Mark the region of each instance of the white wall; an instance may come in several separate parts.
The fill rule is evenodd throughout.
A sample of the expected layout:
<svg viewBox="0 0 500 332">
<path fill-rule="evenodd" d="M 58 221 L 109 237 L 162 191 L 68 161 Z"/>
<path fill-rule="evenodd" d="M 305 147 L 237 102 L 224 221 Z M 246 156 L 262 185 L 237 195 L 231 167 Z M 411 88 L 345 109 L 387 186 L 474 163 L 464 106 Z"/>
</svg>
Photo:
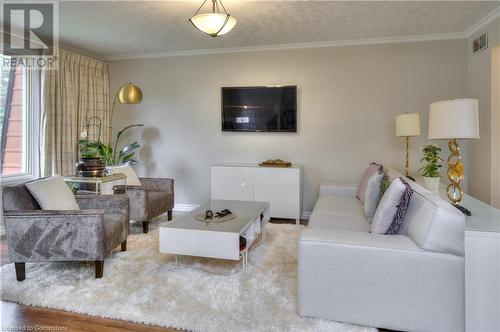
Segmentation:
<svg viewBox="0 0 500 332">
<path fill-rule="evenodd" d="M 221 162 L 256 163 L 269 158 L 281 158 L 305 165 L 304 209 L 309 212 L 314 204 L 319 182 L 327 180 L 357 181 L 370 161 L 381 161 L 392 167 L 403 168 L 404 140 L 394 136 L 394 119 L 397 113 L 408 112 L 421 112 L 423 137 L 411 140 L 411 171 L 418 169 L 419 149 L 426 143 L 429 102 L 443 99 L 463 97 L 466 92 L 466 53 L 464 40 L 444 41 L 256 52 L 110 61 L 111 91 L 115 91 L 123 82 L 132 81 L 143 89 L 144 101 L 139 105 L 118 105 L 113 124 L 115 130 L 132 123 L 144 123 L 145 127 L 132 133 L 145 145 L 139 153 L 138 171 L 141 175 L 172 177 L 176 180 L 176 203 L 199 204 L 209 198 L 209 165 Z M 220 87 L 225 86 L 267 85 L 265 84 L 294 84 L 298 86 L 299 130 L 294 134 L 271 133 L 221 133 Z"/>
<path fill-rule="evenodd" d="M 468 143 L 470 152 L 470 163 L 464 166 L 468 168 L 469 182 L 469 190 L 470 194 L 485 202 L 489 203 L 491 194 L 492 149 L 499 149 L 500 147 L 496 146 L 492 146 L 491 136 L 492 116 L 491 108 L 492 66 L 492 50 L 495 46 L 500 44 L 500 17 L 481 29 L 467 40 L 467 64 L 468 68 L 467 83 L 468 81 L 467 92 L 470 97 L 478 98 L 479 102 L 479 113 L 480 139 L 476 141 L 472 141 Z M 472 52 L 472 41 L 484 32 L 488 32 L 488 39 L 489 47 L 484 51 L 474 54 Z"/>
</svg>

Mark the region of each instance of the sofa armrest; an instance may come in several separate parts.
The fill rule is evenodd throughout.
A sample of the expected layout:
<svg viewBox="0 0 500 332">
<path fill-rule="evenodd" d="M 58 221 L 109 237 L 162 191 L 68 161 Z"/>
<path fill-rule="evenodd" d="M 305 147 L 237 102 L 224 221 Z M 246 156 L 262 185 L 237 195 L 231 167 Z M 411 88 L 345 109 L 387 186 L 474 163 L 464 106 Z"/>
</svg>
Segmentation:
<svg viewBox="0 0 500 332">
<path fill-rule="evenodd" d="M 61 211 L 39 210 L 24 211 L 8 212 L 4 214 L 4 218 L 10 259 L 14 262 L 59 261 L 90 260 L 104 260 L 104 239 L 103 210 L 81 210 Z"/>
<path fill-rule="evenodd" d="M 464 314 L 464 257 L 450 254 L 430 252 L 422 250 L 408 237 L 399 235 L 383 235 L 367 233 L 334 231 L 319 229 L 306 229 L 299 240 L 298 261 L 298 299 L 300 315 L 327 319 L 396 330 L 424 330 L 461 331 L 465 329 Z"/>
<path fill-rule="evenodd" d="M 320 184 L 319 194 L 320 196 L 325 195 L 333 195 L 350 196 L 354 197 L 356 195 L 358 184 L 353 183 L 331 182 L 325 182 Z"/>
<path fill-rule="evenodd" d="M 159 191 L 168 192 L 173 195 L 174 193 L 174 181 L 173 179 L 165 178 L 149 178 L 141 177 L 140 180 L 145 189 L 151 191 Z"/>
</svg>

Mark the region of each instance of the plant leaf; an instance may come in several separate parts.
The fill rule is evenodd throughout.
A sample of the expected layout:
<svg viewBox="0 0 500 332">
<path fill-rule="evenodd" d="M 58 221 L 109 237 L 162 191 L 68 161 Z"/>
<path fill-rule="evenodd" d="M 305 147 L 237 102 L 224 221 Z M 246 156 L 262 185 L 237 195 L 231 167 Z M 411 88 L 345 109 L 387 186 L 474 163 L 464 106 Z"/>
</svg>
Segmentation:
<svg viewBox="0 0 500 332">
<path fill-rule="evenodd" d="M 132 152 L 140 148 L 140 144 L 138 142 L 134 142 L 132 143 L 127 145 L 121 148 L 120 155 L 127 154 Z"/>
<path fill-rule="evenodd" d="M 141 127 L 145 125 L 143 124 L 132 124 L 134 125 L 130 125 L 125 127 L 117 133 L 117 138 L 116 140 L 118 141 L 122 134 L 129 129 L 133 127 Z"/>
</svg>

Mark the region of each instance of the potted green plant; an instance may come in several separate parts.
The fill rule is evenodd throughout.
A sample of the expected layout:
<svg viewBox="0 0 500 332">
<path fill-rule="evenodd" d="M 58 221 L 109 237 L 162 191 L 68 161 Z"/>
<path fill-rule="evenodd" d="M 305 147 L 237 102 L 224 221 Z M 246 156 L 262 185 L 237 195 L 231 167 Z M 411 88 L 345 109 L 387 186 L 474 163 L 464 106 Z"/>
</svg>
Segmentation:
<svg viewBox="0 0 500 332">
<path fill-rule="evenodd" d="M 100 141 L 92 141 L 85 138 L 82 137 L 79 141 L 81 155 L 90 158 L 94 157 L 101 158 L 106 166 L 109 166 L 123 164 L 132 164 L 136 162 L 133 157 L 140 145 L 137 141 L 124 146 L 119 151 L 119 141 L 123 133 L 129 129 L 135 127 L 142 127 L 144 124 L 133 124 L 135 125 L 130 125 L 118 132 L 114 146 L 110 144 L 106 144 Z"/>
<path fill-rule="evenodd" d="M 422 150 L 423 156 L 421 160 L 425 165 L 418 170 L 421 171 L 424 178 L 425 187 L 431 190 L 435 190 L 439 189 L 440 175 L 439 169 L 443 166 L 441 164 L 442 160 L 439 156 L 440 151 L 441 153 L 441 148 L 435 144 L 432 143 L 425 146 Z"/>
</svg>

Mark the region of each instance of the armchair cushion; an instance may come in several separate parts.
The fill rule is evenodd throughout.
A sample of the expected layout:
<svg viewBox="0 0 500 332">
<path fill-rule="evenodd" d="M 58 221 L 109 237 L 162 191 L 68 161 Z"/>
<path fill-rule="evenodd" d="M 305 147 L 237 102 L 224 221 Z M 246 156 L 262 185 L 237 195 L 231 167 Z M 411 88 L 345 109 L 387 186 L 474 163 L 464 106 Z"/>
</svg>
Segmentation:
<svg viewBox="0 0 500 332">
<path fill-rule="evenodd" d="M 113 174 L 121 173 L 126 175 L 126 184 L 129 185 L 136 185 L 140 187 L 141 183 L 135 171 L 131 166 L 126 164 L 127 165 L 108 166 L 107 169 Z"/>
<path fill-rule="evenodd" d="M 28 189 L 39 204 L 43 210 L 78 210 L 79 208 L 72 192 L 61 176 L 54 176 L 52 177 L 44 178 L 30 182 L 25 184 Z"/>
<path fill-rule="evenodd" d="M 124 195 L 76 195 L 75 198 L 81 210 L 82 209 L 102 209 L 107 213 L 114 214 L 112 213 L 122 214 L 128 216 L 129 214 L 129 200 L 128 196 L 123 194 Z"/>
</svg>

